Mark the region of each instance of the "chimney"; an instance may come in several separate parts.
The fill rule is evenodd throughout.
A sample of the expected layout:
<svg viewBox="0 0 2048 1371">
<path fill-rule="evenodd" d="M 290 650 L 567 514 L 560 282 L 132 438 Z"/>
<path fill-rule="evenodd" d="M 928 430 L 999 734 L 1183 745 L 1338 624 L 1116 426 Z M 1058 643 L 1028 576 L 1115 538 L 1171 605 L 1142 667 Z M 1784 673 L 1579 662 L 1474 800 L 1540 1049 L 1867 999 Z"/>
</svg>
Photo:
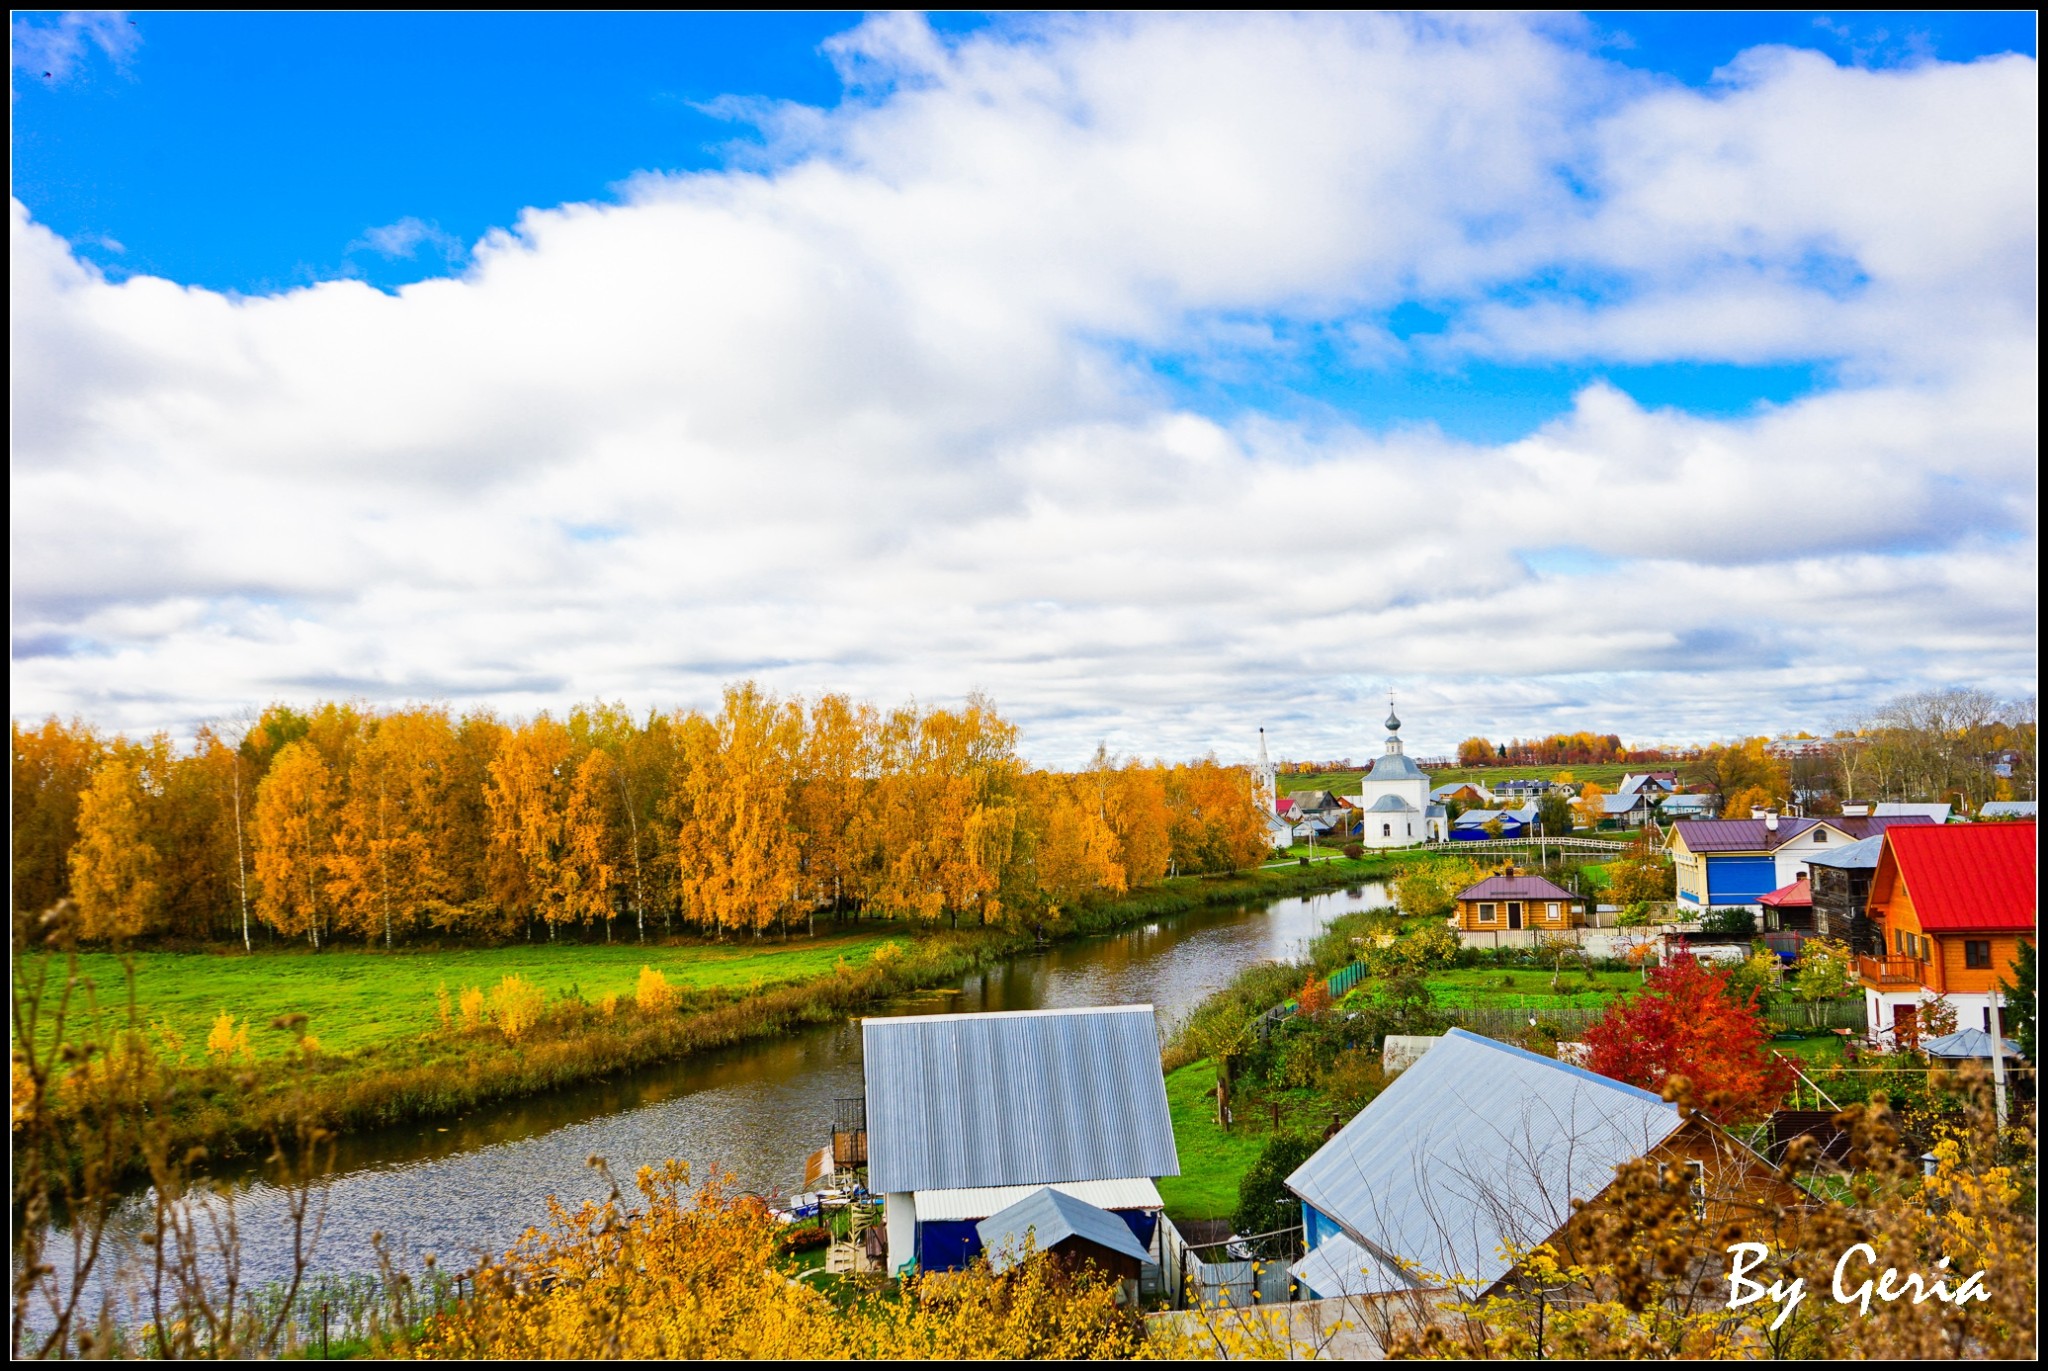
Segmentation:
<svg viewBox="0 0 2048 1371">
<path fill-rule="evenodd" d="M 1844 817 L 1867 817 L 1870 811 L 1870 806 L 1866 804 L 1844 804 L 1841 812 Z"/>
<path fill-rule="evenodd" d="M 1767 830 L 1771 832 L 1777 832 L 1779 825 L 1779 815 L 1774 811 L 1767 811 L 1764 817 Z"/>
<path fill-rule="evenodd" d="M 1771 811 L 1764 807 L 1753 806 L 1751 812 L 1751 818 L 1754 820 L 1766 819 Z"/>
</svg>

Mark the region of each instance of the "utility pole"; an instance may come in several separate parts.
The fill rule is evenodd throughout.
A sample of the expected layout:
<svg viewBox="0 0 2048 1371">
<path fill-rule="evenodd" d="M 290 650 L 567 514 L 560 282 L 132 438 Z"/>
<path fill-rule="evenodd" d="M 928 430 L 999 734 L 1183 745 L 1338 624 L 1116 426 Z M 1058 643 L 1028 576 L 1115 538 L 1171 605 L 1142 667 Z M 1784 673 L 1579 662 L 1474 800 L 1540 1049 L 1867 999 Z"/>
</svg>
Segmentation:
<svg viewBox="0 0 2048 1371">
<path fill-rule="evenodd" d="M 1995 1107 L 1999 1128 L 2003 1130 L 2007 1122 L 2007 1105 L 2006 1072 L 2003 1047 L 1998 985 L 1995 980 L 1989 995 L 1989 1024 L 1990 1028 Z"/>
</svg>

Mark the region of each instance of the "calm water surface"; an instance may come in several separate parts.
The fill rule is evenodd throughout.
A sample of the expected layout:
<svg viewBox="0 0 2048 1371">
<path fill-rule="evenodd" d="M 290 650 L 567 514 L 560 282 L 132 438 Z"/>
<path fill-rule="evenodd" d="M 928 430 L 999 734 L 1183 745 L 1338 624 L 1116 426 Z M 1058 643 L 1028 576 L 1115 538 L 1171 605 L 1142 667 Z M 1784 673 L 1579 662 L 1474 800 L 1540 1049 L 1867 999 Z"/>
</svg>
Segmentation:
<svg viewBox="0 0 2048 1371">
<path fill-rule="evenodd" d="M 602 1156 L 625 1187 L 638 1167 L 681 1158 L 699 1175 L 730 1171 L 741 1189 L 784 1195 L 800 1187 L 804 1157 L 827 1142 L 836 1100 L 862 1093 L 859 1028 L 852 1022 L 812 1028 L 599 1083 L 491 1107 L 452 1122 L 356 1135 L 342 1139 L 314 1200 L 322 1225 L 312 1268 L 337 1273 L 376 1270 L 375 1233 L 411 1264 L 432 1251 L 446 1269 L 468 1266 L 479 1253 L 502 1253 L 528 1225 L 543 1224 L 550 1195 L 572 1206 L 606 1192 L 587 1159 Z M 987 1011 L 1152 1003 L 1165 1029 L 1251 963 L 1303 956 L 1308 941 L 1337 914 L 1389 903 L 1384 885 L 1368 884 L 1350 890 L 1247 908 L 1201 911 L 1016 958 L 946 989 L 905 997 L 874 1012 L 890 1014 Z M 255 1283 L 290 1276 L 291 1237 L 284 1195 L 255 1170 L 233 1177 L 233 1203 L 243 1242 L 243 1279 Z M 148 1212 L 151 1196 L 130 1203 L 136 1222 Z"/>
</svg>

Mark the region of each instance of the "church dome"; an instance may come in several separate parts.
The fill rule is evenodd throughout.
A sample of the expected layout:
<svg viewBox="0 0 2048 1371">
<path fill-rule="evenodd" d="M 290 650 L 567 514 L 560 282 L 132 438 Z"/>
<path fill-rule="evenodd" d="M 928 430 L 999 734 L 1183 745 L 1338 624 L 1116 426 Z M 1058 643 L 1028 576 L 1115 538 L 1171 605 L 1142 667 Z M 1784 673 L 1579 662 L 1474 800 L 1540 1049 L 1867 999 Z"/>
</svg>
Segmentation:
<svg viewBox="0 0 2048 1371">
<path fill-rule="evenodd" d="M 1416 780 L 1426 779 L 1425 775 L 1405 753 L 1391 751 L 1374 761 L 1365 778 L 1373 781 Z"/>
<path fill-rule="evenodd" d="M 1390 711 L 1385 723 L 1386 728 L 1391 732 L 1397 732 L 1401 726 L 1401 722 L 1390 706 Z"/>
</svg>

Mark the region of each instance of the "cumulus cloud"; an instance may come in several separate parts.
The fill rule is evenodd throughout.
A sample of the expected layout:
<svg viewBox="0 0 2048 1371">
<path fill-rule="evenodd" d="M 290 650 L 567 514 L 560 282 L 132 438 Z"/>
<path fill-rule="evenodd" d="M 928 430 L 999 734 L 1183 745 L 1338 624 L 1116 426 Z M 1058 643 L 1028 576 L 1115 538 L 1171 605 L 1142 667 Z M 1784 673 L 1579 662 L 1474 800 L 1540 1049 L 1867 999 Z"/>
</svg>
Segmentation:
<svg viewBox="0 0 2048 1371">
<path fill-rule="evenodd" d="M 414 216 L 406 216 L 391 224 L 369 228 L 361 238 L 350 244 L 348 252 L 369 250 L 389 259 L 411 259 L 425 246 L 446 260 L 453 261 L 461 256 L 461 244 L 453 235 Z"/>
<path fill-rule="evenodd" d="M 1598 725 L 1653 738 L 1823 722 L 1856 700 L 1935 681 L 2031 688 L 2036 544 L 2032 63 L 2013 59 L 1870 74 L 1789 51 L 1751 53 L 1702 92 L 1605 65 L 1550 21 L 1448 16 L 1045 18 L 944 42 L 913 16 L 874 18 L 832 45 L 850 93 L 832 110 L 753 106 L 766 142 L 748 166 L 633 180 L 615 202 L 534 209 L 477 244 L 461 272 L 383 293 L 351 280 L 239 299 L 142 276 L 111 284 L 16 203 L 11 220 L 16 711 L 80 710 L 123 728 L 174 727 L 271 696 L 442 697 L 524 711 L 594 696 L 698 705 L 743 674 L 784 690 L 935 699 L 983 687 L 1024 721 L 1034 756 L 1230 749 L 1264 721 L 1295 755 L 1367 754 L 1376 692 L 1399 682 L 1424 747 L 1471 733 Z M 1194 414 L 1145 359 L 1253 367 L 1302 325 L 1349 334 L 1362 372 L 1450 359 L 1825 361 L 1836 385 L 1738 419 L 1644 407 L 1602 382 L 1537 431 L 1498 445 L 1258 413 Z M 1383 324 L 1408 301 L 1440 312 L 1445 331 L 1404 345 Z M 418 251 L 434 230 L 414 218 L 365 236 L 374 251 Z M 1564 545 L 1593 554 L 1573 575 L 1525 554 Z"/>
</svg>

